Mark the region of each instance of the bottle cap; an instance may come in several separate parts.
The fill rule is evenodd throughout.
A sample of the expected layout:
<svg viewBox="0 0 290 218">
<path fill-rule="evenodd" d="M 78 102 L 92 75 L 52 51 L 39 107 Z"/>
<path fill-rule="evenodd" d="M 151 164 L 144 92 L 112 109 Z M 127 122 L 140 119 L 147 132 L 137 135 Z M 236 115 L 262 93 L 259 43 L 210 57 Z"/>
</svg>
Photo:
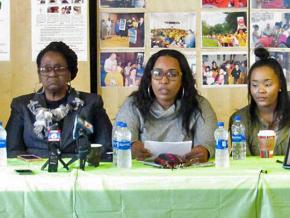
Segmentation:
<svg viewBox="0 0 290 218">
<path fill-rule="evenodd" d="M 234 118 L 235 121 L 241 121 L 241 116 L 240 115 L 236 115 Z"/>
<path fill-rule="evenodd" d="M 127 123 L 121 121 L 117 121 L 116 123 L 117 127 L 127 127 Z"/>
<path fill-rule="evenodd" d="M 117 121 L 116 124 L 117 127 L 120 127 L 121 126 L 123 122 L 121 121 Z"/>
<path fill-rule="evenodd" d="M 224 127 L 224 122 L 217 122 L 217 126 L 220 127 Z"/>
</svg>

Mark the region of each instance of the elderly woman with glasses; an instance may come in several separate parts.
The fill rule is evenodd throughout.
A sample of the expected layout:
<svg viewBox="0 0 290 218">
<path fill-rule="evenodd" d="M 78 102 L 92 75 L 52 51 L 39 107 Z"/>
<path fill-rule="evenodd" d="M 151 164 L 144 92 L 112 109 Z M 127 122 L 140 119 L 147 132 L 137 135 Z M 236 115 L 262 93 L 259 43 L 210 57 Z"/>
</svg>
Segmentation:
<svg viewBox="0 0 290 218">
<path fill-rule="evenodd" d="M 166 49 L 167 50 L 161 50 L 150 57 L 145 68 L 143 76 L 138 90 L 134 92 L 129 96 L 121 107 L 116 117 L 116 121 L 122 121 L 126 122 L 132 134 L 132 149 L 133 157 L 142 160 L 151 156 L 150 151 L 144 147 L 144 141 L 150 140 L 152 141 L 171 142 L 192 141 L 192 150 L 184 156 L 185 159 L 196 162 L 206 162 L 208 158 L 214 156 L 214 147 L 215 143 L 214 136 L 214 131 L 216 123 L 216 115 L 208 101 L 197 92 L 191 70 L 184 55 L 178 51 Z"/>
<path fill-rule="evenodd" d="M 103 106 L 102 98 L 96 94 L 91 94 L 77 91 L 70 86 L 70 82 L 76 77 L 78 71 L 77 64 L 77 54 L 63 42 L 52 42 L 37 55 L 38 78 L 43 87 L 38 92 L 25 95 L 13 99 L 11 106 L 12 111 L 6 127 L 7 131 L 7 147 L 8 157 L 15 157 L 21 154 L 33 154 L 44 157 L 47 157 L 49 153 L 48 142 L 48 133 L 51 128 L 59 128 L 61 131 L 61 137 L 59 149 L 63 156 L 72 156 L 76 154 L 77 150 L 76 140 L 73 137 L 74 124 L 76 116 L 80 117 L 93 125 L 93 133 L 87 137 L 91 143 L 99 143 L 103 145 L 103 150 L 102 159 L 106 160 L 105 153 L 111 150 L 111 136 L 112 126 Z"/>
</svg>

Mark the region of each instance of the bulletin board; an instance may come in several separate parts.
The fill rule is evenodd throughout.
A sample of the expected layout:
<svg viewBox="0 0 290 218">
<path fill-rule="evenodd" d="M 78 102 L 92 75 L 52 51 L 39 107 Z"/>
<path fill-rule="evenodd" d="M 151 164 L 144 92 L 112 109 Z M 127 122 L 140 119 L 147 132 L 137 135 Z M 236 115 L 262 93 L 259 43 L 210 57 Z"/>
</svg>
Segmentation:
<svg viewBox="0 0 290 218">
<path fill-rule="evenodd" d="M 198 92 L 208 99 L 212 105 L 220 121 L 227 122 L 230 115 L 236 110 L 246 105 L 248 100 L 247 93 L 247 76 L 249 67 L 255 60 L 253 53 L 255 47 L 263 46 L 268 48 L 271 55 L 277 59 L 282 66 L 289 86 L 290 84 L 290 58 L 289 54 L 290 40 L 290 13 L 288 1 L 278 0 L 222 0 L 218 1 L 208 0 L 182 0 L 178 1 L 172 0 L 99 0 L 94 2 L 95 18 L 95 33 L 90 40 L 90 44 L 95 46 L 91 51 L 95 70 L 92 71 L 92 90 L 97 90 L 103 97 L 107 112 L 112 120 L 126 97 L 133 91 L 137 89 L 143 74 L 146 62 L 151 55 L 161 49 L 176 49 L 182 52 L 187 58 L 197 85 Z"/>
</svg>

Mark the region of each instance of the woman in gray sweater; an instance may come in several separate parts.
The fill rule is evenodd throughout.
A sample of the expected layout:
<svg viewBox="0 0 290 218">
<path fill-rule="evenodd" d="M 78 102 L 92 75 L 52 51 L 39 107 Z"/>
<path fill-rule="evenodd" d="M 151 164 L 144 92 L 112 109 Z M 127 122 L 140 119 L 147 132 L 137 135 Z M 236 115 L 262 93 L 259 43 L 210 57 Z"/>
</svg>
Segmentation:
<svg viewBox="0 0 290 218">
<path fill-rule="evenodd" d="M 177 50 L 162 50 L 151 56 L 146 65 L 142 79 L 138 90 L 134 92 L 129 96 L 121 107 L 116 117 L 116 121 L 122 121 L 126 122 L 132 134 L 132 152 L 134 157 L 140 160 L 151 156 L 150 151 L 144 148 L 143 142 L 147 140 L 160 141 L 166 142 L 167 141 L 175 142 L 182 141 L 192 141 L 192 150 L 184 158 L 191 161 L 198 162 L 205 162 L 214 155 L 214 131 L 216 123 L 216 115 L 208 101 L 197 92 L 191 70 L 184 55 Z"/>
</svg>

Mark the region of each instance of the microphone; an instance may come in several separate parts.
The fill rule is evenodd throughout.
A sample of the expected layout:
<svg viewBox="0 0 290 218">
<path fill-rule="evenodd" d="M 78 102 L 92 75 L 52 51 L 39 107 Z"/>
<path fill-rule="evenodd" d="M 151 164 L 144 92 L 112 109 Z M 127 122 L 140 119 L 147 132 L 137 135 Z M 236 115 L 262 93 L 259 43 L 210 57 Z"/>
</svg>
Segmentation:
<svg viewBox="0 0 290 218">
<path fill-rule="evenodd" d="M 48 172 L 57 172 L 58 166 L 58 161 L 60 153 L 59 149 L 60 147 L 61 134 L 61 130 L 59 128 L 57 123 L 53 125 L 52 125 L 50 129 L 48 131 L 48 148 L 49 152 L 48 167 Z"/>
<path fill-rule="evenodd" d="M 75 140 L 79 138 L 80 136 L 85 135 L 89 135 L 93 133 L 93 128 L 92 124 L 85 120 L 79 116 L 77 115 L 75 119 L 73 131 L 73 139 Z"/>
<path fill-rule="evenodd" d="M 87 156 L 89 153 L 91 148 L 90 147 L 90 142 L 87 136 L 93 133 L 93 128 L 92 124 L 77 115 L 75 119 L 73 131 L 73 139 L 76 140 L 78 152 L 78 156 L 80 164 L 80 169 L 84 170 L 86 159 L 87 161 Z"/>
</svg>

